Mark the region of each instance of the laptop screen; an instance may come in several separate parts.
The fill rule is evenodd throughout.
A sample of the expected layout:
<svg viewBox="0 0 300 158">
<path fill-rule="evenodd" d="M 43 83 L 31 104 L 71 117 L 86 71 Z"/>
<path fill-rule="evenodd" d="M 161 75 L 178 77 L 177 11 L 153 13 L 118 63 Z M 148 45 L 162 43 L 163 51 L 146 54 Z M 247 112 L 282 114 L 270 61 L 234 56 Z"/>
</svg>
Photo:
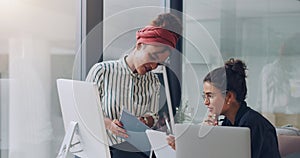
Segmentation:
<svg viewBox="0 0 300 158">
<path fill-rule="evenodd" d="M 176 152 L 176 157 L 179 158 L 225 158 L 251 158 L 251 150 L 250 129 L 245 127 L 237 127 L 215 126 L 196 125 L 186 124 L 175 124 Z"/>
</svg>

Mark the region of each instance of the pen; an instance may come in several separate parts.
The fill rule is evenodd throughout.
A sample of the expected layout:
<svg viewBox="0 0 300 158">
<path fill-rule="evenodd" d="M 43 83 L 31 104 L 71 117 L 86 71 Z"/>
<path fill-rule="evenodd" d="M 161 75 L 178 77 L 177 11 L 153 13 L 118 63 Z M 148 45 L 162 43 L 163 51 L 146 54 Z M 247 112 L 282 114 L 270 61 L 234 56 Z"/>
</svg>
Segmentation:
<svg viewBox="0 0 300 158">
<path fill-rule="evenodd" d="M 172 134 L 172 131 L 170 125 L 168 121 L 168 117 L 167 117 L 166 113 L 164 113 L 164 117 L 167 128 L 167 134 Z"/>
</svg>

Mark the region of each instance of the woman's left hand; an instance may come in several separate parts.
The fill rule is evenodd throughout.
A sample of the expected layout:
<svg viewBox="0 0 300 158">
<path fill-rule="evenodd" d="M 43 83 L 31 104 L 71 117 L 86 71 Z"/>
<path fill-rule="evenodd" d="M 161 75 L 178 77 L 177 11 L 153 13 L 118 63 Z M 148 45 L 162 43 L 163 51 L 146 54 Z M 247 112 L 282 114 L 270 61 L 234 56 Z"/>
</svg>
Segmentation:
<svg viewBox="0 0 300 158">
<path fill-rule="evenodd" d="M 154 125 L 154 121 L 153 117 L 149 115 L 146 115 L 142 117 L 138 117 L 139 120 L 149 127 L 152 127 Z"/>
<path fill-rule="evenodd" d="M 204 123 L 205 125 L 216 126 L 218 125 L 218 118 L 216 114 L 209 113 L 207 118 L 206 119 L 205 121 L 204 119 Z"/>
</svg>

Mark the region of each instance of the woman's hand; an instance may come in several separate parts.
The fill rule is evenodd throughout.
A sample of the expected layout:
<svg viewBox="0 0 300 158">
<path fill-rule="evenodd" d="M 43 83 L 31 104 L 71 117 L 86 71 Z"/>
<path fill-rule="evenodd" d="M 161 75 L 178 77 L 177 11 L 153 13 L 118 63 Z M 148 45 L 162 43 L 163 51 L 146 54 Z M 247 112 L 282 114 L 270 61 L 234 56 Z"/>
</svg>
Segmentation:
<svg viewBox="0 0 300 158">
<path fill-rule="evenodd" d="M 150 115 L 146 115 L 142 117 L 138 117 L 138 119 L 146 125 L 151 128 L 154 124 L 154 120 L 152 116 Z"/>
<path fill-rule="evenodd" d="M 176 149 L 175 144 L 175 137 L 171 135 L 168 135 L 167 138 L 168 145 L 170 146 L 175 150 Z"/>
<path fill-rule="evenodd" d="M 128 138 L 128 134 L 127 134 L 125 129 L 123 129 L 123 125 L 120 121 L 116 119 L 112 120 L 108 118 L 105 118 L 105 126 L 107 130 L 111 131 L 114 135 L 119 136 L 124 138 Z"/>
<path fill-rule="evenodd" d="M 204 123 L 205 125 L 216 126 L 218 125 L 218 118 L 216 114 L 209 113 L 206 119 L 205 121 L 204 119 Z"/>
</svg>

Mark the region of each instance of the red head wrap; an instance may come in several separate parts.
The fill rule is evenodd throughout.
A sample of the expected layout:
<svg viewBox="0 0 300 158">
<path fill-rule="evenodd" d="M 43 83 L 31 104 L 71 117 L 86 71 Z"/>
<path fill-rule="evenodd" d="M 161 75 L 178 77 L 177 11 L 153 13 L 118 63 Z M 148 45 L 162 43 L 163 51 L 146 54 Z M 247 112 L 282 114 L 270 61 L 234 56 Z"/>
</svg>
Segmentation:
<svg viewBox="0 0 300 158">
<path fill-rule="evenodd" d="M 174 48 L 176 47 L 177 39 L 178 41 L 178 35 L 172 32 L 167 30 L 160 27 L 148 26 L 146 26 L 146 27 L 136 32 L 137 43 L 143 43 L 147 44 L 158 43 L 164 44 Z"/>
</svg>

